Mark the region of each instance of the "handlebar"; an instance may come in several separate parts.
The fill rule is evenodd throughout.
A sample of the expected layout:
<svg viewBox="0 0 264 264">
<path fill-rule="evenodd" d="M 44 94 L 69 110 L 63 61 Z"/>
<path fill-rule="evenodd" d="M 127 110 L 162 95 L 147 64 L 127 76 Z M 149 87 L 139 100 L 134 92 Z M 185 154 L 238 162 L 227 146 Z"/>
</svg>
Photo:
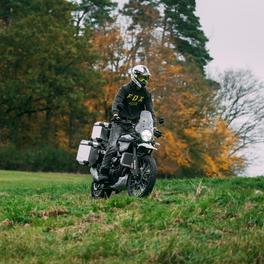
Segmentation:
<svg viewBox="0 0 264 264">
<path fill-rule="evenodd" d="M 113 120 L 111 121 L 118 124 L 133 125 L 135 124 L 130 120 L 125 120 L 119 119 L 121 120 Z"/>
<path fill-rule="evenodd" d="M 129 125 L 133 127 L 134 128 L 136 124 L 134 123 L 130 120 L 123 120 L 125 119 L 115 120 L 115 119 L 111 121 L 117 124 Z M 154 129 L 153 134 L 156 138 L 158 138 L 162 136 L 162 132 L 156 129 Z M 137 134 L 134 134 L 134 138 L 136 135 Z"/>
</svg>

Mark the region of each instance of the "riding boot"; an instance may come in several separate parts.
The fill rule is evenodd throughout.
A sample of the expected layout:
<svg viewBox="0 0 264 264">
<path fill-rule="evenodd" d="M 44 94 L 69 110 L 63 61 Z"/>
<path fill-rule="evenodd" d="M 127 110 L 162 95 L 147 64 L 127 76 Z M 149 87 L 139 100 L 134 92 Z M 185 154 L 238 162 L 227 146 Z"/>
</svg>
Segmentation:
<svg viewBox="0 0 264 264">
<path fill-rule="evenodd" d="M 101 167 L 100 169 L 98 181 L 101 182 L 108 182 L 109 180 L 109 169 L 104 167 Z"/>
</svg>

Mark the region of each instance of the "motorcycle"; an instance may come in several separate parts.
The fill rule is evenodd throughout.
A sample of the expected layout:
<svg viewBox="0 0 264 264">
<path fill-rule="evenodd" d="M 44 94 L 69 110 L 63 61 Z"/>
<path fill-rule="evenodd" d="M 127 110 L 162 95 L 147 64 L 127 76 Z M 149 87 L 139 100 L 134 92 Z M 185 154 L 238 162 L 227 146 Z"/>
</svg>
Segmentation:
<svg viewBox="0 0 264 264">
<path fill-rule="evenodd" d="M 91 140 L 82 140 L 79 146 L 76 160 L 82 165 L 89 166 L 93 180 L 91 186 L 91 196 L 94 198 L 109 198 L 114 190 L 117 193 L 123 190 L 127 189 L 128 195 L 139 197 L 146 197 L 151 193 L 155 184 L 157 172 L 157 168 L 155 160 L 152 155 L 153 150 L 157 150 L 158 143 L 154 141 L 154 136 L 159 137 L 162 133 L 154 129 L 152 116 L 149 111 L 141 111 L 139 122 L 135 124 L 130 121 L 120 120 L 118 123 L 127 127 L 127 133 L 122 134 L 117 141 L 117 154 L 112 158 L 109 173 L 110 182 L 106 183 L 99 182 L 99 171 L 107 146 L 112 123 L 102 122 L 96 122 L 93 127 Z M 159 123 L 163 123 L 163 119 L 159 119 Z"/>
</svg>

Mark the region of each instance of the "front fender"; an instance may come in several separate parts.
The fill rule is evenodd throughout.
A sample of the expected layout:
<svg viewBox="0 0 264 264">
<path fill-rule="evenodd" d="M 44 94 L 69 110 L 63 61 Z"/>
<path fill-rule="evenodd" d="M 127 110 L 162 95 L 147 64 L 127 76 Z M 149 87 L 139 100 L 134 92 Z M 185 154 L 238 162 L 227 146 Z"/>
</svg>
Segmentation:
<svg viewBox="0 0 264 264">
<path fill-rule="evenodd" d="M 140 147 L 144 147 L 148 149 L 156 150 L 158 149 L 154 147 L 150 144 L 146 143 L 142 143 L 138 145 L 138 149 Z"/>
</svg>

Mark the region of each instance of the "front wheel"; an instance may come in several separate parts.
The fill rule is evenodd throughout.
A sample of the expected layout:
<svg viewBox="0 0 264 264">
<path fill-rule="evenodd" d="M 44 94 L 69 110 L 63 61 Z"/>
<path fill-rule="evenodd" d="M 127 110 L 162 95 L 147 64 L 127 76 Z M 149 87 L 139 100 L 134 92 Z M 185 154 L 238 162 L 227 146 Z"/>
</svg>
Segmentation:
<svg viewBox="0 0 264 264">
<path fill-rule="evenodd" d="M 139 159 L 139 169 L 140 173 L 141 174 L 136 177 L 132 175 L 132 173 L 129 174 L 127 186 L 128 190 L 128 194 L 131 196 L 141 197 L 145 197 L 149 195 L 153 189 L 156 179 L 157 172 L 157 168 L 156 163 L 153 157 L 149 156 L 145 156 Z"/>
<path fill-rule="evenodd" d="M 104 187 L 104 185 L 97 182 L 93 181 L 91 187 L 91 194 L 92 198 L 96 199 L 103 198 L 107 199 L 108 198 L 111 196 L 112 190 Z"/>
</svg>

